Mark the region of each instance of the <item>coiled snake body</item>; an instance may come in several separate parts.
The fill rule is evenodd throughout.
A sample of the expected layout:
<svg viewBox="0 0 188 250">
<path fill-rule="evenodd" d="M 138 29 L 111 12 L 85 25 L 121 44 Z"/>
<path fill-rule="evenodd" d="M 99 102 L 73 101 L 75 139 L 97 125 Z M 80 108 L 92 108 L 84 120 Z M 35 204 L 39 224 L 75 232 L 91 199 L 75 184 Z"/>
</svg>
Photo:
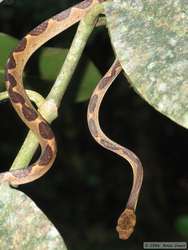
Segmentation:
<svg viewBox="0 0 188 250">
<path fill-rule="evenodd" d="M 12 171 L 8 171 L 0 174 L 0 181 L 5 181 L 13 185 L 18 185 L 30 182 L 38 178 L 48 171 L 55 159 L 56 155 L 56 144 L 53 132 L 46 121 L 32 105 L 26 93 L 22 84 L 22 76 L 25 65 L 32 54 L 43 44 L 75 23 L 81 20 L 95 4 L 101 3 L 106 0 L 86 0 L 58 14 L 39 25 L 24 37 L 10 56 L 6 68 L 6 85 L 12 105 L 25 124 L 35 133 L 39 140 L 41 148 L 41 154 L 39 158 L 36 162 L 25 169 L 21 169 Z M 99 107 L 105 93 L 115 78 L 121 71 L 121 64 L 116 60 L 115 62 L 107 73 L 97 86 L 90 100 L 88 111 L 88 124 L 92 135 L 99 144 L 128 160 L 132 167 L 134 176 L 133 184 L 126 210 L 122 214 L 118 221 L 117 229 L 121 239 L 127 239 L 132 232 L 135 224 L 135 216 L 134 211 L 136 207 L 138 197 L 142 182 L 142 178 L 143 174 L 142 170 L 142 166 L 138 158 L 129 150 L 119 145 L 106 137 L 100 128 L 98 118 Z"/>
</svg>

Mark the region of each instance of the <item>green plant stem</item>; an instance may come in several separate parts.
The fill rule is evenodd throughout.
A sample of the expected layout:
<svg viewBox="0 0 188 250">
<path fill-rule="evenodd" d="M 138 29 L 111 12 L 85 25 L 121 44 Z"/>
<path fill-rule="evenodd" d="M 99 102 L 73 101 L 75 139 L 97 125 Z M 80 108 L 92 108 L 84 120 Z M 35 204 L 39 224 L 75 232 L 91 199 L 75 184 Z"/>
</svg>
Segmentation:
<svg viewBox="0 0 188 250">
<path fill-rule="evenodd" d="M 61 102 L 65 92 L 74 72 L 77 65 L 84 49 L 86 45 L 88 39 L 95 25 L 96 21 L 98 15 L 103 12 L 102 4 L 96 4 L 94 8 L 83 18 L 78 27 L 77 31 L 70 48 L 67 56 L 60 72 L 52 88 L 47 97 L 45 102 L 40 106 L 39 110 L 45 119 L 50 123 L 57 117 L 57 110 Z M 24 168 L 28 166 L 38 146 L 38 140 L 30 130 L 24 142 L 13 163 L 11 167 L 11 170 Z"/>
<path fill-rule="evenodd" d="M 86 45 L 86 43 L 94 27 L 96 22 L 96 17 L 103 11 L 102 6 L 98 4 L 92 10 L 80 23 L 78 27 L 77 32 L 73 41 L 70 49 L 68 54 L 61 71 L 56 80 L 54 85 L 46 99 L 48 100 L 52 98 L 55 102 L 58 107 L 60 103 L 67 87 L 71 79 L 77 65 L 84 49 Z"/>
<path fill-rule="evenodd" d="M 38 106 L 36 107 L 40 107 L 45 101 L 45 99 L 38 93 L 34 91 L 30 90 L 26 90 L 26 92 L 31 100 Z M 2 91 L 4 92 L 0 92 L 0 101 L 4 100 L 9 98 L 8 92 L 6 91 Z"/>
</svg>

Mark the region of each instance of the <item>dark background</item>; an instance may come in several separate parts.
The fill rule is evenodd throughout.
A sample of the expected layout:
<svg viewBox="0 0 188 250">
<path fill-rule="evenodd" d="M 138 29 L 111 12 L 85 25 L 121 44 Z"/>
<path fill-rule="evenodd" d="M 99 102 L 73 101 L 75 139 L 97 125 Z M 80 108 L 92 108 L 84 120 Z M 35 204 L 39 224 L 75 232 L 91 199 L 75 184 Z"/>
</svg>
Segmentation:
<svg viewBox="0 0 188 250">
<path fill-rule="evenodd" d="M 188 203 L 187 199 L 188 191 L 188 178 L 187 159 L 188 131 L 173 122 L 156 111 L 137 95 L 127 82 L 122 74 L 114 83 L 106 96 L 102 106 L 100 115 L 102 128 L 109 137 L 134 151 L 140 158 L 144 167 L 144 181 L 137 209 L 137 225 L 134 233 L 128 241 L 120 241 L 115 230 L 116 221 L 126 204 L 132 183 L 132 172 L 128 163 L 110 152 L 100 147 L 92 138 L 87 127 L 86 118 L 87 102 L 77 103 L 70 96 L 72 90 L 70 85 L 59 111 L 59 117 L 52 125 L 58 144 L 58 153 L 56 161 L 52 169 L 43 177 L 33 183 L 19 187 L 23 191 L 29 195 L 46 214 L 63 236 L 69 249 L 80 250 L 90 249 L 95 250 L 106 249 L 110 250 L 141 249 L 144 241 L 186 241 L 188 237 Z M 42 21 L 78 2 L 67 0 L 43 0 L 37 1 L 5 0 L 0 6 L 0 31 L 20 39 L 29 31 Z M 20 147 L 27 132 L 27 129 L 17 116 L 8 101 L 1 103 L 1 128 L 0 139 L 1 145 L 0 150 L 2 171 L 10 166 Z M 97 28 L 93 33 L 85 50 L 86 54 L 91 58 L 102 74 L 108 69 L 114 58 L 108 35 L 107 28 Z M 49 42 L 48 46 L 68 48 L 76 30 L 76 26 Z M 35 62 L 38 54 L 34 55 L 27 69 L 34 74 L 37 70 Z M 45 94 L 50 85 L 46 87 L 33 83 L 33 88 Z"/>
</svg>

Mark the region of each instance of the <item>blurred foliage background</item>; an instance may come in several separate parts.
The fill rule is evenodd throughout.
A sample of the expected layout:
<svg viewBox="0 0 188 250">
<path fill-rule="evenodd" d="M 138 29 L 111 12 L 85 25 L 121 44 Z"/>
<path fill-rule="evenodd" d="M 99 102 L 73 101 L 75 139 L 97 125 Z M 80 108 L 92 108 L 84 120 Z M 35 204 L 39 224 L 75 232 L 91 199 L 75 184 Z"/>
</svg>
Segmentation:
<svg viewBox="0 0 188 250">
<path fill-rule="evenodd" d="M 135 249 L 143 249 L 143 241 L 186 241 L 188 237 L 188 203 L 187 199 L 188 191 L 187 147 L 188 131 L 174 123 L 157 112 L 136 94 L 122 75 L 116 80 L 105 98 L 100 112 L 101 126 L 109 137 L 134 151 L 140 158 L 144 167 L 144 182 L 137 209 L 137 224 L 135 232 L 131 238 L 125 242 L 118 239 L 115 229 L 116 221 L 126 204 L 132 183 L 132 172 L 128 163 L 97 145 L 89 133 L 86 121 L 86 113 L 88 101 L 78 102 L 78 91 L 84 71 L 86 62 L 90 59 L 102 75 L 106 72 L 114 58 L 107 30 L 104 26 L 95 29 L 85 50 L 85 56 L 81 61 L 63 100 L 59 113 L 59 117 L 52 125 L 58 144 L 58 153 L 56 161 L 53 167 L 43 178 L 19 188 L 31 197 L 46 214 L 63 236 L 69 249 L 80 250 L 90 249 L 95 250 L 105 249 L 112 250 Z M 35 1 L 5 0 L 0 6 L 0 32 L 8 34 L 20 39 L 29 31 L 42 21 L 78 2 L 67 0 L 43 0 Z M 3 101 L 1 105 L 1 128 L 0 139 L 1 171 L 7 170 L 17 153 L 27 133 L 27 129 L 13 110 L 8 101 Z M 27 66 L 26 71 L 29 76 L 25 81 L 27 86 L 40 92 L 43 96 L 47 94 L 53 82 L 42 78 L 39 66 L 39 59 L 42 52 L 41 48 L 32 58 Z M 68 48 L 74 35 L 77 25 L 47 43 L 49 47 Z M 94 72 L 90 71 L 87 81 L 92 80 Z M 0 48 L 0 59 L 3 52 Z M 0 86 L 4 85 L 3 79 Z"/>
</svg>

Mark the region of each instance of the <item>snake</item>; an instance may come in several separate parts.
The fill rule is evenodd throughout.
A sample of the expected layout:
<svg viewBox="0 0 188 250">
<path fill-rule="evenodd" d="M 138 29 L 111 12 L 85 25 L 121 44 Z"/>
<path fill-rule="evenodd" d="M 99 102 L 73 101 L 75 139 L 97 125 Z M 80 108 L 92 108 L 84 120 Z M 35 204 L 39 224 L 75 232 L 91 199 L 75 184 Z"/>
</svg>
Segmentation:
<svg viewBox="0 0 188 250">
<path fill-rule="evenodd" d="M 107 0 L 85 0 L 61 12 L 46 20 L 32 30 L 19 42 L 17 46 L 10 55 L 5 68 L 5 82 L 11 104 L 24 123 L 37 137 L 41 148 L 41 153 L 37 161 L 26 168 L 7 171 L 0 174 L 0 182 L 8 182 L 10 185 L 15 186 L 31 182 L 43 176 L 52 166 L 56 157 L 57 148 L 54 133 L 47 122 L 33 105 L 30 100 L 23 86 L 23 73 L 26 63 L 34 52 L 45 43 L 49 40 L 74 24 L 80 21 L 96 4 L 99 4 Z M 105 76 L 101 80 L 94 91 L 89 102 L 87 117 L 90 132 L 97 142 L 107 149 L 121 156 L 130 162 L 133 169 L 134 178 L 132 188 L 125 211 L 123 212 L 118 220 L 117 230 L 121 239 L 127 239 L 132 232 L 135 224 L 135 212 L 138 197 L 142 182 L 143 173 L 141 163 L 134 153 L 111 140 L 104 134 L 100 128 L 98 117 L 99 108 L 105 93 L 113 81 L 122 69 L 120 64 L 117 59 Z"/>
<path fill-rule="evenodd" d="M 101 129 L 99 122 L 99 112 L 100 106 L 105 94 L 115 79 L 120 73 L 122 71 L 122 67 L 117 58 L 108 71 L 100 81 L 97 85 L 90 99 L 87 112 L 87 120 L 89 129 L 93 137 L 100 145 L 122 157 L 128 161 L 132 167 L 133 173 L 133 183 L 132 187 L 125 210 L 123 211 L 118 220 L 118 223 L 116 229 L 119 234 L 119 238 L 124 240 L 128 239 L 134 230 L 136 222 L 136 218 L 135 211 L 137 204 L 138 198 L 142 184 L 143 178 L 143 168 L 141 162 L 137 156 L 129 149 L 122 146 L 108 138 Z"/>
</svg>

